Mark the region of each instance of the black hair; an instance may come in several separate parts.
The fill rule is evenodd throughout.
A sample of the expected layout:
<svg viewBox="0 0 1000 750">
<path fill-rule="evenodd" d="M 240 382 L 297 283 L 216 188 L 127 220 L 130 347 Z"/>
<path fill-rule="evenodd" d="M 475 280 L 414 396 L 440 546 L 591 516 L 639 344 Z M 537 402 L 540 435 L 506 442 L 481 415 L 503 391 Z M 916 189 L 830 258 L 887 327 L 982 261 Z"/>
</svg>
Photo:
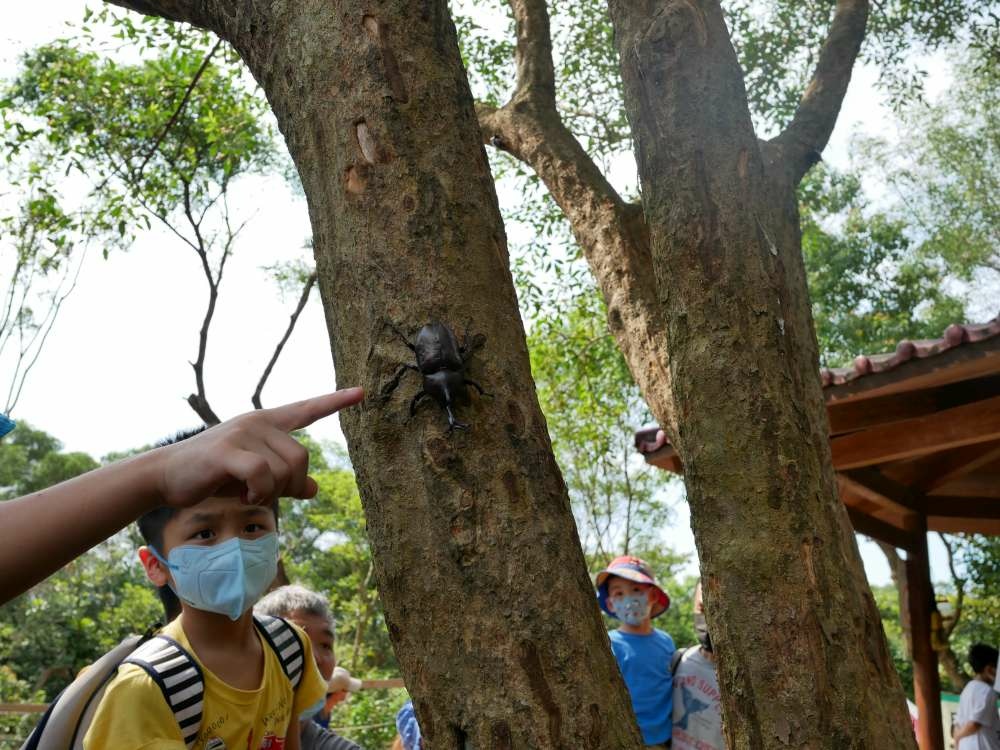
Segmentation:
<svg viewBox="0 0 1000 750">
<path fill-rule="evenodd" d="M 175 515 L 177 509 L 169 506 L 160 506 L 148 512 L 139 518 L 137 524 L 141 535 L 146 544 L 156 549 L 157 553 L 163 555 L 163 531 L 167 522 Z M 167 585 L 157 587 L 157 593 L 164 607 L 166 620 L 171 621 L 181 614 L 181 603 L 175 592 Z M 204 425 L 190 430 L 178 432 L 174 436 L 161 440 L 154 447 L 158 448 L 180 442 L 203 432 L 208 427 Z"/>
<path fill-rule="evenodd" d="M 976 674 L 980 674 L 989 666 L 996 666 L 1000 655 L 997 649 L 986 644 L 980 643 L 976 643 L 969 648 L 968 660 L 973 669 Z"/>
<path fill-rule="evenodd" d="M 139 518 L 137 524 L 141 535 L 146 544 L 153 547 L 162 555 L 163 531 L 166 524 L 176 513 L 178 509 L 168 506 L 160 506 L 148 512 Z M 159 448 L 181 442 L 201 433 L 207 429 L 206 424 L 193 429 L 178 432 L 173 436 L 157 442 L 154 447 Z"/>
</svg>

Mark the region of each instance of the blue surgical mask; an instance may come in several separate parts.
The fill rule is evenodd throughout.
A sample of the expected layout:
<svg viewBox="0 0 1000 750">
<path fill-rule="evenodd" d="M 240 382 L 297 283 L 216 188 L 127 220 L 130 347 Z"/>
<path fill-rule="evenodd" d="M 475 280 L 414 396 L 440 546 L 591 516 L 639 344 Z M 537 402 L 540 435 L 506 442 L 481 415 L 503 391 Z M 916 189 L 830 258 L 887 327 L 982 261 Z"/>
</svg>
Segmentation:
<svg viewBox="0 0 1000 750">
<path fill-rule="evenodd" d="M 225 615 L 234 621 L 239 619 L 264 593 L 277 574 L 278 538 L 276 533 L 272 532 L 253 540 L 234 538 L 213 546 L 187 545 L 172 548 L 166 560 L 153 548 L 149 547 L 154 555 L 170 569 L 173 579 L 171 587 L 180 599 L 194 608 Z"/>
<path fill-rule="evenodd" d="M 300 713 L 300 721 L 305 721 L 314 718 L 324 707 L 326 701 L 326 697 L 325 695 L 315 703 Z"/>
<path fill-rule="evenodd" d="M 651 604 L 646 594 L 632 595 L 626 596 L 613 600 L 614 606 L 614 612 L 619 619 L 628 624 L 634 626 L 639 626 L 647 619 L 651 611 Z"/>
</svg>

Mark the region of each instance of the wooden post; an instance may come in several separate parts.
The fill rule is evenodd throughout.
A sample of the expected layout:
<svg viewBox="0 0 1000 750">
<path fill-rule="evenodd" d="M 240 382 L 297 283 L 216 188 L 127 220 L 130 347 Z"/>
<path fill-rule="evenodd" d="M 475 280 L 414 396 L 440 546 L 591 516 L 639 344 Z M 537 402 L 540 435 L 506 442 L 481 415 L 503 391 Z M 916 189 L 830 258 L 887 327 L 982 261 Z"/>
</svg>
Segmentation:
<svg viewBox="0 0 1000 750">
<path fill-rule="evenodd" d="M 931 644 L 931 615 L 934 599 L 930 576 L 927 542 L 926 516 L 921 515 L 915 534 L 915 544 L 907 556 L 908 599 L 907 604 L 910 616 L 914 670 L 914 688 L 919 717 L 917 729 L 917 741 L 921 750 L 944 750 L 944 742 L 940 698 L 940 685 L 937 655 Z"/>
</svg>

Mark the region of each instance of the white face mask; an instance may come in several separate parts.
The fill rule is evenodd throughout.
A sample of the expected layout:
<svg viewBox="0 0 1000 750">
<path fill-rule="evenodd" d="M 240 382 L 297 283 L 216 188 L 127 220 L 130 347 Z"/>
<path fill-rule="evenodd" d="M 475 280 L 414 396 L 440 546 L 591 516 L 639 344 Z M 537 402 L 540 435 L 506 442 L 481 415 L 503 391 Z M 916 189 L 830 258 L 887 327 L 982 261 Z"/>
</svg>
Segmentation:
<svg viewBox="0 0 1000 750">
<path fill-rule="evenodd" d="M 648 618 L 651 612 L 651 604 L 646 594 L 624 596 L 612 600 L 613 610 L 618 619 L 632 626 L 639 626 Z"/>
</svg>

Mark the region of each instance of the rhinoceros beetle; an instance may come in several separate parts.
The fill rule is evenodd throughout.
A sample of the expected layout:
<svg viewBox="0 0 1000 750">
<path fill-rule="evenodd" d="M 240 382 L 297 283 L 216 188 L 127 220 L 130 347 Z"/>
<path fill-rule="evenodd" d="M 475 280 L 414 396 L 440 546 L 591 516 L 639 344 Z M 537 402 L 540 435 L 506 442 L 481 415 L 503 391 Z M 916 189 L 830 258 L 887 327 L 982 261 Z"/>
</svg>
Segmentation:
<svg viewBox="0 0 1000 750">
<path fill-rule="evenodd" d="M 448 326 L 439 322 L 430 322 L 422 327 L 416 337 L 415 343 L 411 343 L 398 329 L 392 328 L 416 357 L 416 365 L 404 363 L 400 372 L 400 376 L 404 369 L 418 371 L 423 378 L 422 390 L 415 395 L 410 404 L 410 415 L 414 416 L 418 405 L 425 397 L 432 397 L 447 414 L 450 431 L 454 429 L 467 429 L 469 425 L 456 421 L 452 408 L 457 402 L 468 402 L 467 386 L 472 386 L 482 395 L 488 395 L 479 384 L 464 377 L 466 362 L 472 353 L 467 340 L 461 344 Z"/>
</svg>

